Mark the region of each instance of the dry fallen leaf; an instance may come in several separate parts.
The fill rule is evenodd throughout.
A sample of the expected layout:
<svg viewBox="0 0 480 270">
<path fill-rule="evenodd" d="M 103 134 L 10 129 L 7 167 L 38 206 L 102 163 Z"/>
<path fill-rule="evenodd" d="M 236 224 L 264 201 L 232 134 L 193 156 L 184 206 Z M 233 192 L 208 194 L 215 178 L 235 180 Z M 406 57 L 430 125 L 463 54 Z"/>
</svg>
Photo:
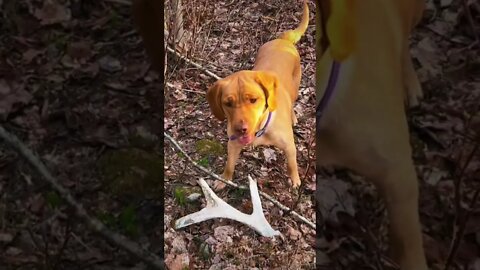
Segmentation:
<svg viewBox="0 0 480 270">
<path fill-rule="evenodd" d="M 346 212 L 352 216 L 355 216 L 355 210 L 354 205 L 357 201 L 355 199 L 349 191 L 351 187 L 350 184 L 338 179 L 319 179 L 317 181 L 316 194 L 317 206 L 325 220 L 329 220 L 335 223 L 338 223 L 337 213 L 340 211 Z"/>
<path fill-rule="evenodd" d="M 109 72 L 116 72 L 121 70 L 122 69 L 122 65 L 119 60 L 115 58 L 108 55 L 107 55 L 103 57 L 98 61 L 101 69 L 106 71 Z"/>
<path fill-rule="evenodd" d="M 233 241 L 231 237 L 235 232 L 235 231 L 234 227 L 230 226 L 226 225 L 228 226 L 220 226 L 215 228 L 214 231 L 214 237 L 220 242 L 228 243 L 232 243 Z"/>
<path fill-rule="evenodd" d="M 14 236 L 12 234 L 4 232 L 0 232 L 0 243 L 4 244 L 2 245 L 9 244 L 14 238 Z"/>
<path fill-rule="evenodd" d="M 447 171 L 440 170 L 435 168 L 433 168 L 433 169 L 430 173 L 425 179 L 425 182 L 429 184 L 430 185 L 434 186 L 441 180 L 449 175 Z"/>
<path fill-rule="evenodd" d="M 44 53 L 44 50 L 29 49 L 23 53 L 22 57 L 25 63 L 28 64 L 32 62 L 36 57 Z"/>
<path fill-rule="evenodd" d="M 23 89 L 23 85 L 16 83 L 12 82 L 8 82 L 4 79 L 0 79 L 0 119 L 6 119 L 9 114 L 14 111 L 14 106 L 18 104 L 25 104 L 29 103 L 32 98 L 31 94 Z"/>
<path fill-rule="evenodd" d="M 429 37 L 425 37 L 418 44 L 417 48 L 412 49 L 412 55 L 421 62 L 421 67 L 418 72 L 423 71 L 427 73 L 429 77 L 435 77 L 441 73 L 441 69 L 440 62 L 445 57 L 439 56 L 439 49 L 437 45 L 433 39 Z"/>
<path fill-rule="evenodd" d="M 299 240 L 302 235 L 303 234 L 299 231 L 290 226 L 288 226 L 286 235 L 292 240 Z"/>
<path fill-rule="evenodd" d="M 5 252 L 6 255 L 11 256 L 16 256 L 22 254 L 22 250 L 19 249 L 15 247 L 9 247 Z"/>
<path fill-rule="evenodd" d="M 263 154 L 267 163 L 271 163 L 273 161 L 277 160 L 277 157 L 274 150 L 270 148 L 267 148 L 263 149 Z"/>
<path fill-rule="evenodd" d="M 476 258 L 470 265 L 468 269 L 469 270 L 480 270 L 480 258 Z"/>
<path fill-rule="evenodd" d="M 38 9 L 34 12 L 34 16 L 40 20 L 41 25 L 50 25 L 63 22 L 69 21 L 71 18 L 71 14 L 70 10 L 66 7 L 60 4 L 54 0 L 46 0 L 43 4 L 42 9 Z"/>
<path fill-rule="evenodd" d="M 176 255 L 172 254 L 168 254 L 165 259 L 165 264 L 169 270 L 178 270 L 189 269 L 190 259 L 188 253 L 181 253 L 183 254 Z"/>
<path fill-rule="evenodd" d="M 179 254 L 183 253 L 187 253 L 187 245 L 185 241 L 182 237 L 176 237 L 173 241 L 171 245 L 172 245 L 172 250 L 177 253 Z"/>
<path fill-rule="evenodd" d="M 90 42 L 80 41 L 78 42 L 74 42 L 69 44 L 67 48 L 67 54 L 72 58 L 70 59 L 76 60 L 82 63 L 89 59 L 92 55 L 92 50 Z"/>
</svg>

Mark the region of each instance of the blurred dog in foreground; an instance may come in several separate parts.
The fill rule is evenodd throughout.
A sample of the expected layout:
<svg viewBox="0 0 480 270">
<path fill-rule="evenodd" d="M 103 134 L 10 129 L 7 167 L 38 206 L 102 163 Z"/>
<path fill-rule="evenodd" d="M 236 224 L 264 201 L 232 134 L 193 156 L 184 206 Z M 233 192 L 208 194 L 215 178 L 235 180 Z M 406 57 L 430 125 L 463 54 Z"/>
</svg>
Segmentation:
<svg viewBox="0 0 480 270">
<path fill-rule="evenodd" d="M 415 106 L 423 93 L 414 69 L 409 51 L 409 34 L 421 18 L 424 7 L 424 0 L 317 0 L 316 19 L 317 42 L 316 46 L 317 54 L 316 78 L 317 96 L 317 146 L 316 153 L 317 167 L 325 165 L 337 165 L 346 167 L 365 176 L 377 186 L 386 203 L 390 221 L 389 235 L 392 252 L 402 270 L 427 270 L 427 266 L 423 248 L 421 227 L 418 210 L 418 185 L 416 172 L 413 163 L 407 121 L 405 111 L 405 102 Z"/>
</svg>

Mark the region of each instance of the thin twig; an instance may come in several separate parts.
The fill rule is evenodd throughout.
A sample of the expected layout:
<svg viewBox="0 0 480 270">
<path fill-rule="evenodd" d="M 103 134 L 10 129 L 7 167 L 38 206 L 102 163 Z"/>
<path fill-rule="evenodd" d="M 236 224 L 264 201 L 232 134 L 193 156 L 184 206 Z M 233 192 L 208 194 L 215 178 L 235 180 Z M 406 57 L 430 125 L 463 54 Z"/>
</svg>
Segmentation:
<svg viewBox="0 0 480 270">
<path fill-rule="evenodd" d="M 477 190 L 470 204 L 469 209 L 464 210 L 461 204 L 462 197 L 461 188 L 462 181 L 466 170 L 468 166 L 479 149 L 480 145 L 478 141 L 474 147 L 464 164 L 456 178 L 455 183 L 455 198 L 456 214 L 454 228 L 453 238 L 448 256 L 445 265 L 444 270 L 448 270 L 453 262 L 461 243 L 464 235 L 465 228 L 473 208 L 476 203 L 480 189 Z M 463 213 L 463 220 L 462 218 Z"/>
<path fill-rule="evenodd" d="M 197 91 L 195 90 L 185 89 L 181 89 L 182 91 L 189 92 L 202 95 L 206 95 L 206 92 Z M 166 82 L 167 87 L 174 88 L 178 88 L 176 87 L 172 84 L 167 82 L 167 84 Z"/>
<path fill-rule="evenodd" d="M 158 256 L 144 249 L 134 242 L 117 233 L 110 230 L 102 223 L 97 219 L 90 216 L 84 207 L 72 196 L 70 192 L 61 185 L 58 182 L 52 175 L 36 155 L 29 149 L 14 135 L 7 132 L 0 124 L 0 137 L 10 146 L 28 161 L 37 171 L 51 186 L 70 206 L 74 208 L 77 216 L 90 227 L 90 229 L 97 233 L 104 238 L 112 243 L 125 250 L 155 269 L 164 269 L 164 263 Z"/>
<path fill-rule="evenodd" d="M 206 68 L 182 55 L 180 53 L 168 46 L 167 45 L 167 50 L 175 55 L 187 63 L 194 66 L 199 69 L 206 73 L 208 75 L 218 80 L 221 79 L 220 77 L 207 69 Z"/>
<path fill-rule="evenodd" d="M 202 166 L 197 163 L 186 153 L 184 149 L 181 148 L 177 141 L 165 132 L 164 131 L 164 136 L 188 159 L 195 167 L 208 174 L 214 178 L 224 183 L 233 187 L 241 189 L 248 190 L 247 186 L 240 185 L 228 180 L 226 180 Z M 290 211 L 290 208 L 284 205 L 275 199 L 271 196 L 259 190 L 259 194 L 266 199 L 270 201 L 279 208 L 284 211 Z M 292 216 L 303 222 L 309 226 L 313 229 L 316 229 L 316 225 L 312 222 L 306 218 L 294 211 L 291 211 Z"/>
<path fill-rule="evenodd" d="M 456 255 L 459 247 L 464 236 L 466 227 L 471 215 L 478 200 L 480 193 L 480 188 L 478 188 L 475 192 L 468 209 L 466 209 L 466 212 L 462 221 L 462 222 L 456 231 L 457 232 L 454 236 L 454 238 L 450 252 L 446 262 L 444 270 L 448 270 L 453 262 L 453 257 L 454 259 Z"/>
</svg>

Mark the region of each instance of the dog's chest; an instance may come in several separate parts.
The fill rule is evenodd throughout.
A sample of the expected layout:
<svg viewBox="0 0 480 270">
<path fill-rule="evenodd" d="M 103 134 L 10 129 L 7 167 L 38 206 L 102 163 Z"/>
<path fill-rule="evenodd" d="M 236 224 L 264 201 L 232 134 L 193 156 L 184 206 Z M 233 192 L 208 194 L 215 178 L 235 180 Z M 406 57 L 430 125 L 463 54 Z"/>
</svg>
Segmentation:
<svg viewBox="0 0 480 270">
<path fill-rule="evenodd" d="M 260 137 L 256 137 L 253 142 L 249 145 L 247 147 L 251 150 L 255 149 L 256 147 L 264 145 L 268 145 L 265 138 L 266 134 L 264 134 L 264 135 Z"/>
</svg>

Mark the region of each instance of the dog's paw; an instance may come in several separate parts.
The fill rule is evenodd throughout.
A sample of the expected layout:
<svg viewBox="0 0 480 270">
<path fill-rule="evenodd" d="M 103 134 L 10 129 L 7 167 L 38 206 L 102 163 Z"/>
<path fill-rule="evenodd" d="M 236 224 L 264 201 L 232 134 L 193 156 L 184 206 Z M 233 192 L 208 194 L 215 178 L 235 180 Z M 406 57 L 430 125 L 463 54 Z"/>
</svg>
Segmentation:
<svg viewBox="0 0 480 270">
<path fill-rule="evenodd" d="M 300 187 L 301 183 L 301 181 L 299 179 L 295 180 L 291 179 L 293 180 L 292 183 L 292 187 L 296 189 Z"/>
<path fill-rule="evenodd" d="M 295 112 L 292 107 L 292 117 L 291 115 L 292 119 L 292 122 L 293 126 L 296 126 L 298 122 Z"/>
<path fill-rule="evenodd" d="M 421 85 L 418 77 L 413 67 L 411 60 L 410 59 L 407 63 L 406 69 L 404 73 L 404 86 L 405 88 L 408 105 L 410 107 L 414 107 L 419 105 L 419 100 L 423 97 L 423 93 Z"/>
<path fill-rule="evenodd" d="M 408 105 L 410 107 L 415 107 L 419 105 L 419 100 L 423 97 L 423 93 L 421 87 L 421 86 L 418 80 L 415 80 L 408 82 L 406 86 L 407 87 Z"/>
<path fill-rule="evenodd" d="M 224 189 L 226 186 L 226 184 L 220 181 L 215 181 L 213 185 L 213 189 L 216 191 L 220 191 Z"/>
</svg>

